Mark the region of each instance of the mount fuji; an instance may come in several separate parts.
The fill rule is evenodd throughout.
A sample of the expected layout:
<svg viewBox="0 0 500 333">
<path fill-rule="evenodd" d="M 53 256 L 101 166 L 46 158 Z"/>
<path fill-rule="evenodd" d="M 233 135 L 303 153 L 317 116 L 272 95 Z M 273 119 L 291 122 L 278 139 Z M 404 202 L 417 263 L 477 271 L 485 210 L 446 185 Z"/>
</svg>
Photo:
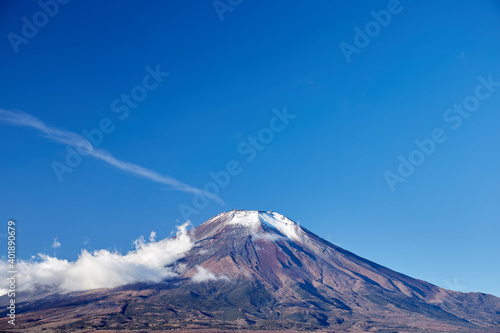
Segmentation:
<svg viewBox="0 0 500 333">
<path fill-rule="evenodd" d="M 341 332 L 500 332 L 500 298 L 481 293 L 465 293 L 447 290 L 397 272 L 360 257 L 321 238 L 286 217 L 275 212 L 235 210 L 219 214 L 188 232 L 193 245 L 180 259 L 165 268 L 177 272 L 175 277 L 158 282 L 140 282 L 115 288 L 48 294 L 40 298 L 27 298 L 18 305 L 19 331 L 73 332 L 79 331 L 108 330 L 128 332 L 139 330 L 158 330 L 205 331 L 243 329 L 252 330 L 312 330 Z M 0 320 L 0 329 L 8 328 L 5 318 Z M 5 309 L 0 314 L 5 317 Z"/>
</svg>

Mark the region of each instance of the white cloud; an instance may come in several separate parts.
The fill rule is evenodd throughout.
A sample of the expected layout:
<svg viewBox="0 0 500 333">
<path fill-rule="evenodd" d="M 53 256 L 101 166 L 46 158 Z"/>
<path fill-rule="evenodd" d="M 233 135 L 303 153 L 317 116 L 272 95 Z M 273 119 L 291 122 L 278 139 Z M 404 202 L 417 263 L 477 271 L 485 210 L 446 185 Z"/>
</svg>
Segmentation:
<svg viewBox="0 0 500 333">
<path fill-rule="evenodd" d="M 57 240 L 57 236 L 56 238 L 54 238 L 53 242 L 52 247 L 55 248 L 55 249 L 60 247 L 61 245 L 61 243 Z"/>
<path fill-rule="evenodd" d="M 155 171 L 145 168 L 135 164 L 119 160 L 106 150 L 94 147 L 91 144 L 84 136 L 73 132 L 52 127 L 46 124 L 39 119 L 27 113 L 20 111 L 11 111 L 0 109 L 0 121 L 12 125 L 36 129 L 43 133 L 43 137 L 58 143 L 66 145 L 86 151 L 88 155 L 105 162 L 121 170 L 150 180 L 157 183 L 168 185 L 177 190 L 187 192 L 204 195 L 222 204 L 225 204 L 219 197 L 206 193 L 199 189 L 190 186 L 169 176 L 160 174 Z"/>
<path fill-rule="evenodd" d="M 39 286 L 49 287 L 62 292 L 116 287 L 137 282 L 158 282 L 178 275 L 177 267 L 171 268 L 164 267 L 173 264 L 192 248 L 193 242 L 187 233 L 187 223 L 178 228 L 176 237 L 155 242 L 146 243 L 143 238 L 136 242 L 136 249 L 124 255 L 106 250 L 90 252 L 83 250 L 76 261 L 70 261 L 43 254 L 38 255 L 39 260 L 19 261 L 17 265 L 18 275 L 17 289 L 33 291 Z M 0 295 L 6 294 L 8 286 L 8 279 L 0 279 Z M 7 271 L 8 263 L 0 260 L 0 270 Z"/>
<path fill-rule="evenodd" d="M 154 242 L 156 238 L 156 232 L 154 231 L 152 231 L 149 238 L 150 242 Z"/>
<path fill-rule="evenodd" d="M 276 233 L 264 232 L 256 232 L 252 233 L 252 238 L 255 240 L 266 240 L 271 241 L 273 242 L 281 239 L 285 239 L 286 238 Z"/>
<path fill-rule="evenodd" d="M 229 280 L 229 278 L 225 276 L 221 275 L 222 276 L 217 276 L 210 271 L 201 266 L 197 266 L 197 271 L 191 278 L 192 281 L 195 282 L 216 281 L 214 280 Z"/>
</svg>

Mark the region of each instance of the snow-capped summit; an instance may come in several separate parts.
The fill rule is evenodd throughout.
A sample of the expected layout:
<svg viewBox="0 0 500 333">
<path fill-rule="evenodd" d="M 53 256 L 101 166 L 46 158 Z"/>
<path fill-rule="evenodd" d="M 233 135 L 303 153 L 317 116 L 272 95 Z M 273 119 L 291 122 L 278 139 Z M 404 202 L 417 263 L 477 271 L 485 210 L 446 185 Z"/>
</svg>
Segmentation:
<svg viewBox="0 0 500 333">
<path fill-rule="evenodd" d="M 301 232 L 299 225 L 286 217 L 273 211 L 264 212 L 266 211 L 248 210 L 234 210 L 232 211 L 223 213 L 218 215 L 217 217 L 226 218 L 226 224 L 233 225 L 243 226 L 255 232 L 261 232 L 278 233 L 285 237 L 295 241 L 299 241 Z"/>
</svg>

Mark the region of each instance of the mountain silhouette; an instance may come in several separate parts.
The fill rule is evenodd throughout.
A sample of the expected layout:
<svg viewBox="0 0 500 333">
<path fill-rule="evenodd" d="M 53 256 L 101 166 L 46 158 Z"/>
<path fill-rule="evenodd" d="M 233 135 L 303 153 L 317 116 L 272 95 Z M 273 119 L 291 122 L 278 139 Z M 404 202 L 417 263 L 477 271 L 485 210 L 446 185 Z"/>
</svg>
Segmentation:
<svg viewBox="0 0 500 333">
<path fill-rule="evenodd" d="M 47 294 L 41 298 L 29 300 L 19 304 L 19 327 L 25 330 L 68 331 L 117 330 L 215 330 L 245 329 L 252 330 L 317 330 L 338 332 L 500 332 L 500 298 L 481 293 L 465 293 L 448 290 L 397 272 L 360 257 L 321 238 L 286 217 L 275 212 L 234 210 L 219 214 L 188 232 L 195 245 L 174 265 L 179 276 L 159 283 L 138 283 L 111 289 L 102 289 L 80 292 Z M 1 319 L 0 328 L 7 328 L 6 319 Z"/>
</svg>

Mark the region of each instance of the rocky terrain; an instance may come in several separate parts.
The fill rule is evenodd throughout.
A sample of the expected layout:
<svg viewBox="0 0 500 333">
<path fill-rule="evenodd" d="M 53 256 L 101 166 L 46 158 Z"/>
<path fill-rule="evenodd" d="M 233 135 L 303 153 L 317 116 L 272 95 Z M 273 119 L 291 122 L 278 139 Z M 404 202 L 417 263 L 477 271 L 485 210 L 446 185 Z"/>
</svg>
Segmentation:
<svg viewBox="0 0 500 333">
<path fill-rule="evenodd" d="M 154 284 L 142 283 L 123 286 L 118 288 L 66 293 L 50 293 L 37 297 L 25 295 L 18 307 L 18 325 L 14 331 L 51 332 L 106 331 L 135 332 L 176 330 L 183 331 L 212 332 L 242 329 L 257 331 L 298 331 L 311 330 L 341 332 L 500 332 L 500 298 L 480 293 L 464 293 L 447 290 L 396 272 L 360 257 L 322 239 L 296 223 L 275 212 L 249 211 L 230 211 L 218 215 L 188 232 L 195 244 L 182 259 L 175 263 L 179 275 L 175 278 Z M 0 330 L 9 330 L 4 309 L 1 313 Z"/>
</svg>

